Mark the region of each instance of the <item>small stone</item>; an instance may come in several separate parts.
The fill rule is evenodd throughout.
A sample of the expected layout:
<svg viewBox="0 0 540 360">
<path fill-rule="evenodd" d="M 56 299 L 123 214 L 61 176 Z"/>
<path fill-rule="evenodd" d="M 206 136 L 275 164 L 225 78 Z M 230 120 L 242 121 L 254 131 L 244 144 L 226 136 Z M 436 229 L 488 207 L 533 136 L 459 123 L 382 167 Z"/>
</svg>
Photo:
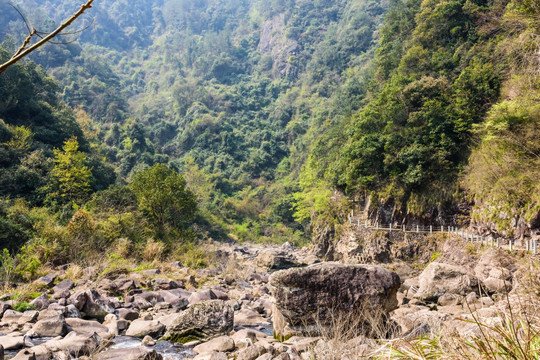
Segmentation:
<svg viewBox="0 0 540 360">
<path fill-rule="evenodd" d="M 142 345 L 147 346 L 154 346 L 155 344 L 155 342 L 153 338 L 147 335 L 143 338 L 142 343 Z"/>
</svg>

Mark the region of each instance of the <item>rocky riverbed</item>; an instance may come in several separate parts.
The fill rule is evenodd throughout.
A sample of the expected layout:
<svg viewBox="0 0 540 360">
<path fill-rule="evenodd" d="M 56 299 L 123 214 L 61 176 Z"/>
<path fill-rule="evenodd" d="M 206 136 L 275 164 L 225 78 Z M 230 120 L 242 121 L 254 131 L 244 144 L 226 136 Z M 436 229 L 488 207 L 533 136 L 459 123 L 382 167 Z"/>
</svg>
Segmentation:
<svg viewBox="0 0 540 360">
<path fill-rule="evenodd" d="M 340 262 L 325 262 L 308 249 L 297 249 L 288 244 L 281 246 L 239 246 L 228 244 L 214 244 L 207 249 L 216 253 L 217 264 L 207 269 L 190 269 L 177 262 L 162 264 L 152 269 L 110 269 L 101 272 L 91 268 L 80 269 L 80 277 L 74 279 L 68 265 L 59 267 L 30 285 L 42 291 L 31 303 L 31 310 L 15 311 L 16 304 L 11 293 L 2 294 L 0 305 L 0 358 L 13 359 L 182 359 L 294 360 L 299 359 L 355 359 L 382 351 L 380 341 L 395 338 L 410 338 L 442 330 L 473 336 L 479 330 L 477 325 L 463 320 L 477 318 L 488 324 L 498 324 L 510 298 L 520 298 L 527 288 L 527 281 L 539 281 L 537 274 L 525 271 L 534 259 L 490 248 L 472 248 L 451 237 L 432 239 L 421 238 L 392 240 L 379 233 L 378 243 L 384 242 L 388 256 L 370 256 L 382 260 L 360 265 L 354 260 L 361 245 L 366 259 L 376 248 L 351 237 L 350 254 Z M 28 284 L 12 285 L 13 292 Z"/>
</svg>

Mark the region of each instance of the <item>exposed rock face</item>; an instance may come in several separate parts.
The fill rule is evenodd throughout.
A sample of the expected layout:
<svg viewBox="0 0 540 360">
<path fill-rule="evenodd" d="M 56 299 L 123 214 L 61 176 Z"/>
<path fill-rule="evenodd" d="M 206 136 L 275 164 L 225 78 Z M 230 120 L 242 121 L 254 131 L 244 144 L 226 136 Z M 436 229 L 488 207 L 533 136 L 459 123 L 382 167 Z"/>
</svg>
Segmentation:
<svg viewBox="0 0 540 360">
<path fill-rule="evenodd" d="M 195 304 L 183 312 L 178 314 L 173 315 L 170 323 L 167 327 L 167 331 L 164 337 L 179 342 L 185 342 L 197 339 L 210 339 L 217 336 L 226 335 L 233 329 L 234 312 L 231 306 L 220 300 L 211 300 Z"/>
<path fill-rule="evenodd" d="M 291 56 L 296 54 L 298 47 L 298 45 L 296 41 L 287 37 L 285 33 L 286 31 L 285 19 L 284 14 L 280 14 L 269 20 L 264 23 L 261 30 L 261 35 L 259 45 L 259 52 L 264 55 L 267 54 L 271 56 L 274 70 L 279 74 L 279 77 L 292 76 L 296 76 L 296 70 L 288 60 Z"/>
<path fill-rule="evenodd" d="M 436 262 L 432 262 L 423 271 L 419 278 L 419 288 L 414 297 L 424 301 L 432 301 L 436 302 L 441 295 L 445 294 L 454 294 L 464 296 L 472 292 L 479 293 L 481 284 L 475 276 L 469 273 L 461 267 Z"/>
<path fill-rule="evenodd" d="M 277 336 L 283 336 L 287 333 L 286 326 L 296 332 L 306 333 L 318 331 L 316 325 L 330 325 L 335 316 L 341 314 L 355 314 L 368 316 L 378 314 L 381 322 L 390 311 L 396 309 L 398 304 L 396 294 L 400 286 L 400 280 L 398 275 L 382 267 L 369 265 L 345 265 L 333 263 L 322 263 L 303 268 L 292 269 L 276 272 L 270 276 L 270 282 L 275 300 L 275 310 L 273 316 L 274 329 Z"/>
</svg>

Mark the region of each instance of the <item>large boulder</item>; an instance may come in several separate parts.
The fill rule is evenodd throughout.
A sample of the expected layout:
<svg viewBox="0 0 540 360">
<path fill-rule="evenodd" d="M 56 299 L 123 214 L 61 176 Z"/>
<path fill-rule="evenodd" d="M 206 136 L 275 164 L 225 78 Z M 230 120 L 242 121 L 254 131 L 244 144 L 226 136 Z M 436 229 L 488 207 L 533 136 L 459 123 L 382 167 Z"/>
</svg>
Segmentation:
<svg viewBox="0 0 540 360">
<path fill-rule="evenodd" d="M 54 315 L 38 321 L 27 334 L 27 336 L 40 338 L 45 337 L 50 337 L 63 336 L 68 333 L 68 328 L 67 324 L 63 315 L 59 314 L 58 315 Z"/>
<path fill-rule="evenodd" d="M 275 307 L 273 313 L 273 322 L 276 337 L 283 337 L 293 333 L 312 334 L 320 333 L 320 326 L 333 326 L 336 319 L 355 319 L 348 325 L 358 327 L 358 331 L 368 333 L 377 326 L 386 321 L 387 314 L 398 307 L 396 294 L 400 286 L 400 279 L 397 274 L 379 266 L 367 265 L 345 265 L 334 263 L 320 263 L 304 268 L 297 268 L 276 272 L 270 276 L 271 291 L 275 299 Z"/>
<path fill-rule="evenodd" d="M 498 292 L 506 293 L 512 291 L 512 275 L 516 270 L 515 260 L 507 253 L 501 249 L 489 248 L 482 253 L 478 263 L 475 267 L 474 272 L 477 278 L 482 281 L 488 291 L 493 293 Z"/>
<path fill-rule="evenodd" d="M 181 313 L 171 315 L 170 323 L 168 322 L 164 338 L 172 341 L 185 343 L 194 340 L 208 340 L 221 335 L 226 335 L 233 329 L 234 315 L 234 311 L 232 307 L 226 303 L 220 300 L 210 300 L 201 302 L 193 305 Z"/>
<path fill-rule="evenodd" d="M 444 294 L 452 294 L 464 296 L 472 292 L 480 293 L 480 288 L 481 284 L 477 278 L 462 267 L 436 262 L 431 262 L 424 270 L 419 277 L 419 287 L 414 297 L 422 301 L 437 302 L 438 298 Z"/>
</svg>

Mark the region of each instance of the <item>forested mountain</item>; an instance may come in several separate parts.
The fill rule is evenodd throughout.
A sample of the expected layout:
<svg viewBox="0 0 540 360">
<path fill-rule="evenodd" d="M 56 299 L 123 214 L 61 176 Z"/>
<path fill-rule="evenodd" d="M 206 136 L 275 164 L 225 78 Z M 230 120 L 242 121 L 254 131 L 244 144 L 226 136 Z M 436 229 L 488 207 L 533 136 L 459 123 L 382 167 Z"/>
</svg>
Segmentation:
<svg viewBox="0 0 540 360">
<path fill-rule="evenodd" d="M 58 38 L 64 45 L 48 44 L 30 57 L 41 67 L 26 62 L 0 76 L 0 116 L 2 124 L 2 170 L 3 225 L 25 238 L 55 239 L 42 233 L 34 218 L 22 223 L 18 214 L 38 207 L 67 229 L 62 236 L 69 240 L 69 222 L 96 229 L 90 242 L 103 249 L 123 237 L 136 244 L 151 236 L 167 244 L 174 238 L 221 238 L 301 242 L 310 237 L 327 240 L 338 233 L 349 209 L 367 204 L 371 217 L 382 222 L 425 222 L 448 225 L 471 222 L 496 233 L 528 235 L 540 226 L 539 150 L 536 99 L 538 92 L 538 5 L 530 0 L 394 0 L 251 0 L 97 0 L 76 26 L 84 31 Z M 81 5 L 79 0 L 21 1 L 18 5 L 29 21 L 41 31 L 49 31 Z M 24 22 L 14 9 L 1 3 L 0 39 L 5 59 L 27 35 Z M 183 194 L 167 213 L 156 214 L 147 193 L 134 184 L 139 178 L 170 181 L 169 193 Z M 66 196 L 61 163 L 66 156 L 91 171 L 81 196 Z M 190 215 L 174 222 L 180 211 Z M 191 198 L 197 199 L 197 213 Z"/>
</svg>

